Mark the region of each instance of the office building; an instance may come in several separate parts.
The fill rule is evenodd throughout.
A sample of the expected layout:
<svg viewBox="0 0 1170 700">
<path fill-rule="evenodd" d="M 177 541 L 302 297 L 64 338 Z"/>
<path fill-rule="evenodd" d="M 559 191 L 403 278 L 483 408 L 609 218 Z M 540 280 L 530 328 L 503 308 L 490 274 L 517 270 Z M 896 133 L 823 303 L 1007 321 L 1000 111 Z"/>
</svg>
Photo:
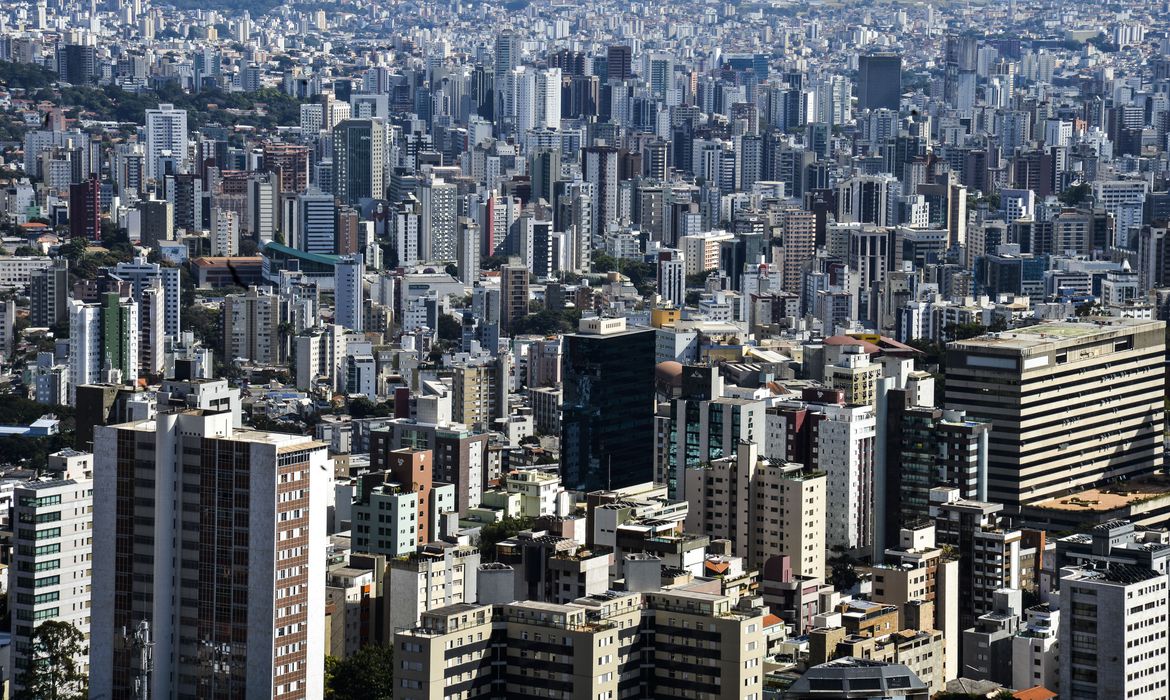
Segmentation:
<svg viewBox="0 0 1170 700">
<path fill-rule="evenodd" d="M 863 110 L 887 109 L 896 112 L 900 109 L 902 61 L 901 55 L 890 53 L 861 54 L 858 58 L 859 71 L 856 86 L 856 95 L 858 99 L 858 109 Z"/>
<path fill-rule="evenodd" d="M 103 697 L 131 697 L 141 672 L 139 653 L 120 636 L 146 618 L 150 624 L 152 668 L 148 675 L 152 697 L 265 697 L 318 698 L 323 695 L 327 495 L 332 489 L 326 446 L 301 436 L 236 429 L 230 412 L 186 411 L 159 414 L 156 419 L 96 428 L 95 432 L 93 605 L 90 692 Z"/>
<path fill-rule="evenodd" d="M 1161 439 L 1164 420 L 1165 331 L 1163 322 L 1121 318 L 1096 318 L 1078 322 L 1053 321 L 949 344 L 947 349 L 945 403 L 947 409 L 966 410 L 968 418 L 991 423 L 988 457 L 988 500 L 1013 508 L 1087 487 L 1151 473 L 1162 467 Z"/>
<path fill-rule="evenodd" d="M 384 154 L 387 138 L 385 122 L 379 119 L 344 119 L 333 128 L 333 154 L 335 167 L 334 192 L 343 204 L 358 206 L 362 199 L 382 199 L 385 195 L 385 174 Z"/>
<path fill-rule="evenodd" d="M 563 380 L 564 402 L 562 416 L 562 479 L 567 488 L 590 490 L 617 488 L 653 480 L 653 452 L 654 426 L 654 386 L 655 332 L 648 328 L 627 328 L 625 318 L 582 318 L 578 333 L 564 336 Z"/>
</svg>

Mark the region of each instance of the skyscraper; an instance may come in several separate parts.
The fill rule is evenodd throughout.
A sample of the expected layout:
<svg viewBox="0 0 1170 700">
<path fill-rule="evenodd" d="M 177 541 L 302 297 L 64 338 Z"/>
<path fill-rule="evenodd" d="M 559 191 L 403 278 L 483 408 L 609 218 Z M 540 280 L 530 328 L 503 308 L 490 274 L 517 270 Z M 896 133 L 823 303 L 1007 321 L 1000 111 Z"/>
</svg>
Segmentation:
<svg viewBox="0 0 1170 700">
<path fill-rule="evenodd" d="M 632 75 L 632 48 L 628 45 L 612 45 L 607 48 L 606 57 L 607 70 L 606 75 L 607 81 L 624 80 Z"/>
<path fill-rule="evenodd" d="M 147 109 L 145 130 L 146 136 L 146 178 L 160 181 L 167 173 L 165 163 L 172 159 L 178 165 L 176 172 L 168 174 L 179 174 L 185 172 L 188 164 L 187 152 L 188 132 L 186 111 L 173 108 L 173 104 L 163 103 L 156 109 Z"/>
<path fill-rule="evenodd" d="M 362 253 L 349 256 L 345 256 L 340 259 L 335 268 L 335 323 L 358 333 L 363 331 L 364 299 L 363 288 L 365 267 Z"/>
<path fill-rule="evenodd" d="M 504 332 L 511 332 L 511 328 L 514 323 L 528 314 L 529 278 L 530 271 L 527 266 L 515 261 L 501 267 L 501 278 L 500 282 L 501 298 L 501 327 Z"/>
<path fill-rule="evenodd" d="M 381 199 L 385 197 L 384 171 L 384 152 L 386 141 L 386 125 L 381 119 L 344 119 L 333 128 L 333 152 L 335 168 L 334 192 L 344 204 L 355 206 L 363 199 Z"/>
<path fill-rule="evenodd" d="M 121 636 L 144 619 L 150 624 L 154 668 L 149 674 L 151 696 L 218 698 L 257 697 L 320 698 L 323 692 L 325 596 L 326 538 L 326 493 L 332 484 L 326 446 L 307 437 L 234 429 L 231 412 L 189 410 L 161 414 L 155 419 L 97 428 L 95 433 L 93 601 L 90 692 L 103 697 L 131 697 L 141 657 Z"/>
<path fill-rule="evenodd" d="M 82 182 L 70 184 L 69 213 L 70 236 L 76 238 L 83 238 L 93 241 L 101 240 L 101 185 L 96 175 L 90 175 L 88 179 Z"/>
<path fill-rule="evenodd" d="M 859 73 L 856 87 L 859 109 L 864 110 L 889 109 L 896 112 L 900 107 L 902 61 L 901 56 L 893 53 L 873 53 L 859 56 Z"/>
<path fill-rule="evenodd" d="M 653 480 L 655 331 L 648 328 L 627 328 L 625 318 L 594 318 L 581 319 L 579 332 L 565 336 L 565 347 L 563 363 L 562 480 L 566 487 L 588 491 L 623 487 Z"/>
<path fill-rule="evenodd" d="M 100 302 L 89 304 L 74 299 L 68 302 L 70 329 L 69 341 L 70 399 L 72 403 L 77 386 L 102 381 L 105 370 L 119 370 L 122 382 L 131 382 L 137 379 L 139 342 L 138 304 L 132 298 L 124 298 L 112 292 L 102 295 Z"/>
</svg>

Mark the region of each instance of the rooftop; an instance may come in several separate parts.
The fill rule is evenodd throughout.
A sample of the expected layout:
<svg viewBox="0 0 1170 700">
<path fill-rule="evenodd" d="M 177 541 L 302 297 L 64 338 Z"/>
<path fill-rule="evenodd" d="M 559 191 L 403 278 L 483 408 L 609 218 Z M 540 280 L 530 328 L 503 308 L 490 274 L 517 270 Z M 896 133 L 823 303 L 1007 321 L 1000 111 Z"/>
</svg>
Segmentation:
<svg viewBox="0 0 1170 700">
<path fill-rule="evenodd" d="M 1081 321 L 1050 321 L 1011 330 L 988 334 L 951 343 L 951 347 L 971 350 L 1000 348 L 1014 350 L 1031 350 L 1087 338 L 1099 335 L 1105 337 L 1129 331 L 1142 331 L 1160 329 L 1164 323 L 1157 321 L 1117 317 L 1091 317 Z"/>
<path fill-rule="evenodd" d="M 1152 499 L 1170 496 L 1170 479 L 1163 477 L 1150 477 L 1145 479 L 1130 481 L 1120 484 L 1085 489 L 1065 496 L 1049 498 L 1029 505 L 1029 509 L 1105 512 L 1119 509 Z"/>
</svg>

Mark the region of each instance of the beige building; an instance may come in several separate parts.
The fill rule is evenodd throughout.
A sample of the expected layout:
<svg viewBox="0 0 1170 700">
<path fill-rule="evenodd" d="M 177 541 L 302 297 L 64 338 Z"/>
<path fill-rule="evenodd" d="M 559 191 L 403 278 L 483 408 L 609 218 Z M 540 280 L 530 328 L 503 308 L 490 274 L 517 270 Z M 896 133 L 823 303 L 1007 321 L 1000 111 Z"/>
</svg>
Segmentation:
<svg viewBox="0 0 1170 700">
<path fill-rule="evenodd" d="M 279 329 L 281 320 L 279 296 L 252 286 L 245 294 L 228 294 L 223 303 L 224 358 L 228 361 L 247 360 L 260 365 L 271 365 L 281 362 L 285 354 L 283 348 L 284 338 Z"/>
<path fill-rule="evenodd" d="M 651 593 L 606 592 L 561 604 L 529 601 L 498 605 L 452 605 L 422 614 L 421 625 L 395 633 L 395 694 L 405 700 L 439 700 L 454 697 L 542 697 L 576 700 L 658 697 L 722 700 L 761 700 L 765 649 L 765 609 L 740 604 L 740 598 L 719 593 L 718 581 L 701 581 Z M 502 650 L 503 657 L 493 657 L 492 645 Z"/>
<path fill-rule="evenodd" d="M 423 613 L 455 604 L 478 600 L 476 575 L 480 560 L 479 550 L 474 547 L 436 543 L 426 545 L 411 555 L 388 559 L 387 579 L 388 583 L 387 608 L 391 630 L 410 629 L 419 624 Z"/>
<path fill-rule="evenodd" d="M 750 567 L 760 568 L 772 556 L 790 556 L 794 573 L 804 576 L 824 576 L 825 561 L 826 474 L 797 463 L 767 460 L 758 456 L 756 443 L 740 442 L 735 457 L 719 459 L 685 472 L 685 485 L 688 507 L 686 525 L 687 531 L 732 541 L 735 555 L 746 558 Z"/>
<path fill-rule="evenodd" d="M 1163 463 L 1165 323 L 1127 318 L 1099 317 L 1072 322 L 1054 321 L 948 344 L 946 361 L 945 408 L 965 409 L 969 418 L 991 422 L 988 474 L 988 501 L 1005 504 L 1009 510 L 1108 481 L 1128 479 L 1158 471 Z"/>
</svg>

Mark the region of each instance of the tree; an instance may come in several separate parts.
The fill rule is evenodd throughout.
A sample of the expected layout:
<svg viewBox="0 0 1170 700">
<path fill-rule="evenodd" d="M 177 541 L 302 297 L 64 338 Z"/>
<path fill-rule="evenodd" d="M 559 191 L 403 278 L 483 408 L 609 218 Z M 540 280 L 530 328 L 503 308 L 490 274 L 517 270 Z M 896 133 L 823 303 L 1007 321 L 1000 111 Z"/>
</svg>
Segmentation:
<svg viewBox="0 0 1170 700">
<path fill-rule="evenodd" d="M 84 635 L 71 624 L 56 620 L 48 620 L 34 629 L 31 638 L 30 664 L 21 675 L 20 683 L 24 688 L 24 697 L 39 700 L 82 700 L 88 696 L 87 676 L 81 671 L 78 659 L 86 652 Z"/>
<path fill-rule="evenodd" d="M 689 274 L 686 277 L 685 283 L 687 288 L 704 288 L 708 277 L 718 271 L 715 269 L 707 269 L 697 273 Z"/>
<path fill-rule="evenodd" d="M 439 316 L 437 333 L 440 340 L 452 342 L 459 342 L 462 337 L 462 326 L 459 321 L 450 315 L 444 313 Z"/>
<path fill-rule="evenodd" d="M 499 521 L 486 524 L 481 527 L 478 545 L 481 553 L 481 558 L 485 561 L 495 561 L 496 553 L 496 544 L 532 527 L 534 520 L 529 517 L 512 517 L 508 516 Z"/>
<path fill-rule="evenodd" d="M 1091 193 L 1091 186 L 1087 183 L 1080 183 L 1067 188 L 1058 195 L 1058 199 L 1063 203 L 1070 206 L 1075 206 L 1080 204 L 1086 200 Z"/>
<path fill-rule="evenodd" d="M 324 697 L 328 700 L 391 700 L 393 696 L 393 675 L 394 663 L 392 646 L 369 645 L 362 648 L 350 657 L 344 659 L 328 656 L 325 661 L 325 688 Z"/>
<path fill-rule="evenodd" d="M 223 348 L 224 336 L 222 312 L 200 304 L 195 304 L 184 309 L 181 319 L 182 331 L 193 331 L 205 346 L 219 352 Z"/>
</svg>

